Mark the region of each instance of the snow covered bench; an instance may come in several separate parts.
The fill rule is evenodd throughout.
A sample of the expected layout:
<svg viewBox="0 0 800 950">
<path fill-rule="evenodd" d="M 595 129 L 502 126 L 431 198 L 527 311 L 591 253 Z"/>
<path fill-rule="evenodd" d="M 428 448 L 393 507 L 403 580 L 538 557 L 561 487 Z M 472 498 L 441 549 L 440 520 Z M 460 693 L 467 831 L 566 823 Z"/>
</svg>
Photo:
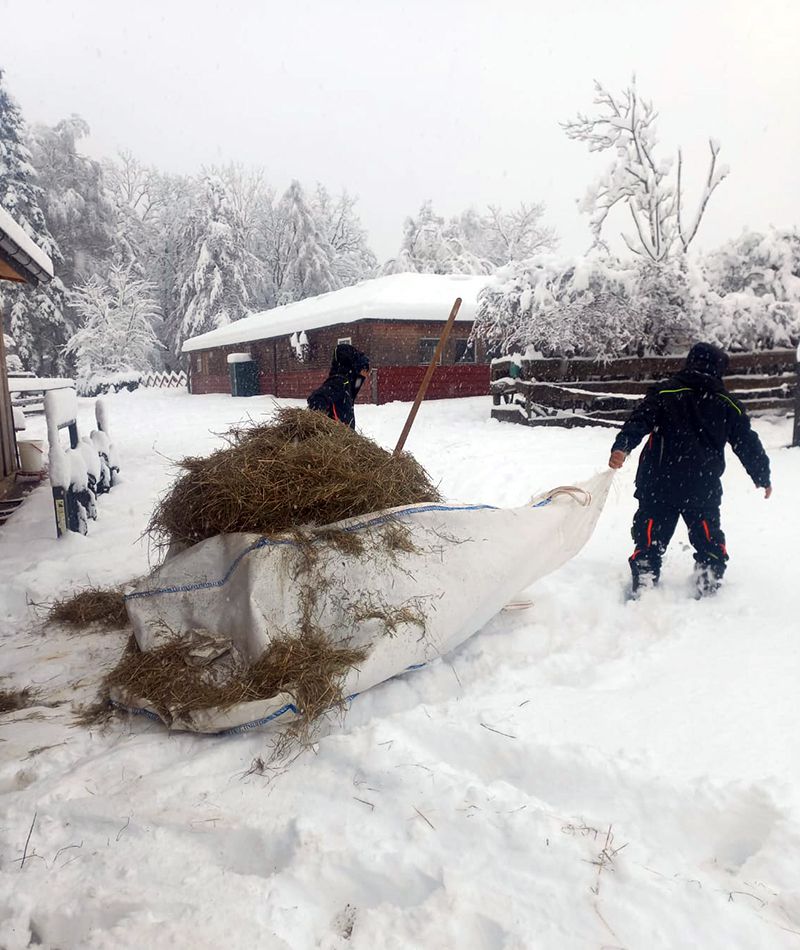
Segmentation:
<svg viewBox="0 0 800 950">
<path fill-rule="evenodd" d="M 74 389 L 51 390 L 45 394 L 44 403 L 49 445 L 49 472 L 53 495 L 58 538 L 69 531 L 87 534 L 89 520 L 97 518 L 96 496 L 109 491 L 115 483 L 118 470 L 108 432 L 108 421 L 104 403 L 98 399 L 95 405 L 95 414 L 98 428 L 87 437 L 79 438 L 77 423 L 77 397 Z M 69 449 L 61 445 L 60 431 L 64 429 L 69 431 Z"/>
</svg>

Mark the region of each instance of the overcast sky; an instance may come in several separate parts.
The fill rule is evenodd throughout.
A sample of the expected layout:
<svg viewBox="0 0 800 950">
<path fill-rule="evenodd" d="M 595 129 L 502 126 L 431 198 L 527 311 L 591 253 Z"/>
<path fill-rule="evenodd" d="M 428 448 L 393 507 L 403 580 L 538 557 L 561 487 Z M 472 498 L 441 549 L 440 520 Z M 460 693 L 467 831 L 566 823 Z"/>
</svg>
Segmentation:
<svg viewBox="0 0 800 950">
<path fill-rule="evenodd" d="M 800 0 L 427 0 L 293 0 L 213 3 L 208 0 L 138 0 L 134 2 L 74 0 L 0 0 L 0 66 L 28 121 L 52 123 L 76 111 L 93 129 L 87 151 L 98 157 L 126 149 L 167 171 L 194 173 L 207 164 L 232 161 L 264 167 L 271 185 L 282 191 L 294 176 L 310 187 L 318 179 L 334 190 L 345 187 L 360 196 L 360 211 L 375 250 L 382 259 L 397 252 L 403 219 L 429 197 L 440 214 L 451 215 L 471 205 L 542 200 L 568 254 L 586 250 L 590 232 L 575 203 L 607 161 L 566 138 L 557 123 L 591 106 L 593 78 L 621 88 L 635 71 L 640 89 L 660 110 L 659 135 L 664 155 L 682 144 L 689 163 L 689 203 L 706 171 L 708 135 L 718 138 L 731 173 L 714 198 L 698 241 L 709 248 L 745 227 L 800 225 Z"/>
</svg>

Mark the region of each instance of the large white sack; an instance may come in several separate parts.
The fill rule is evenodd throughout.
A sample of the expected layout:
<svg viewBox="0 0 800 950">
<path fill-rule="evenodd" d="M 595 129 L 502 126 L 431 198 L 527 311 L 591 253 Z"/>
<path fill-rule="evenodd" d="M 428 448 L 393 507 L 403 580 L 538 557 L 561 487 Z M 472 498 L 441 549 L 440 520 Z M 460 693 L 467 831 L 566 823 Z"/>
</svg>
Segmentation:
<svg viewBox="0 0 800 950">
<path fill-rule="evenodd" d="M 316 540 L 312 583 L 318 592 L 313 621 L 336 643 L 370 648 L 366 660 L 346 677 L 343 695 L 352 696 L 391 677 L 449 652 L 477 631 L 515 595 L 577 554 L 591 535 L 607 497 L 613 474 L 609 469 L 574 489 L 556 489 L 517 509 L 429 504 L 403 507 L 337 523 L 330 528 L 359 533 L 366 543 L 363 556 L 347 555 L 326 540 Z M 127 595 L 126 603 L 139 646 L 145 652 L 178 635 L 201 629 L 230 640 L 249 661 L 257 659 L 267 647 L 271 635 L 299 630 L 306 595 L 304 574 L 297 575 L 299 548 L 290 535 L 270 539 L 249 533 L 218 536 L 197 544 L 167 562 Z M 172 727 L 212 733 L 253 727 L 278 718 L 291 718 L 297 711 L 285 692 L 263 701 L 244 703 L 226 710 L 199 710 L 171 723 Z M 398 523 L 404 526 L 415 551 L 387 551 L 383 535 Z M 368 614 L 388 614 L 402 607 L 413 619 L 388 632 L 384 620 Z M 127 707 L 143 705 L 119 693 L 111 697 Z"/>
</svg>

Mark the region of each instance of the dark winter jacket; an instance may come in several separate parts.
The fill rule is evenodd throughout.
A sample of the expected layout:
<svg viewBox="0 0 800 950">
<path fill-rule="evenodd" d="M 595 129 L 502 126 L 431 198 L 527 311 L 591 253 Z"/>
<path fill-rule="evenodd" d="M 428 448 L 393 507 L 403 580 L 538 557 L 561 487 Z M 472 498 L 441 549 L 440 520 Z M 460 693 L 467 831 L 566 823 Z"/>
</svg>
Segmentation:
<svg viewBox="0 0 800 950">
<path fill-rule="evenodd" d="M 320 387 L 312 392 L 307 401 L 310 409 L 324 412 L 334 419 L 355 428 L 354 402 L 363 383 L 362 370 L 369 370 L 369 361 L 367 356 L 349 344 L 341 343 L 335 347 L 329 376 Z"/>
<path fill-rule="evenodd" d="M 641 453 L 636 479 L 636 497 L 642 501 L 666 504 L 682 509 L 719 505 L 722 496 L 721 477 L 725 467 L 725 444 L 729 443 L 757 487 L 767 487 L 770 483 L 769 460 L 744 408 L 725 389 L 721 377 L 727 367 L 727 356 L 711 344 L 697 344 L 691 350 L 684 369 L 666 382 L 654 386 L 633 411 L 614 442 L 612 449 L 629 452 L 647 436 L 647 441 Z"/>
</svg>

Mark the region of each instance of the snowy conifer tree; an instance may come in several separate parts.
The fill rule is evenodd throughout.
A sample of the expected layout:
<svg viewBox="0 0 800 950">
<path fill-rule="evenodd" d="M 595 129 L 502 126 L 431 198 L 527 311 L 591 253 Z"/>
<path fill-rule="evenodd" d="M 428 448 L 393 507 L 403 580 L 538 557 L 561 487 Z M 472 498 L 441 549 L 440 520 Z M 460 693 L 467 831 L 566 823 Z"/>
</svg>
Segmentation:
<svg viewBox="0 0 800 950">
<path fill-rule="evenodd" d="M 80 389 L 87 394 L 98 391 L 104 379 L 111 382 L 138 375 L 152 366 L 155 354 L 160 346 L 154 328 L 160 317 L 152 283 L 134 276 L 130 267 L 111 265 L 107 279 L 94 275 L 68 294 L 69 302 L 79 317 L 80 326 L 67 343 L 67 352 L 75 357 Z"/>
<path fill-rule="evenodd" d="M 185 339 L 240 319 L 247 314 L 249 301 L 248 284 L 248 271 L 252 264 L 251 258 L 235 225 L 234 214 L 225 183 L 218 174 L 211 172 L 204 177 L 202 203 L 190 218 L 184 237 L 189 253 L 190 270 L 182 282 L 180 298 L 182 315 L 174 340 L 174 347 L 177 354 Z"/>
<path fill-rule="evenodd" d="M 63 255 L 62 280 L 69 287 L 102 269 L 111 256 L 115 233 L 114 209 L 104 183 L 102 165 L 77 151 L 76 143 L 90 132 L 88 125 L 80 116 L 74 115 L 51 128 L 43 125 L 35 126 L 29 136 L 33 160 L 44 194 L 43 208 L 47 225 Z"/>
<path fill-rule="evenodd" d="M 50 283 L 35 288 L 3 282 L 0 286 L 0 308 L 3 312 L 8 332 L 15 340 L 19 357 L 28 368 L 44 374 L 55 374 L 64 368 L 62 349 L 72 330 L 64 311 L 64 287 L 58 275 Z M 2 70 L 0 70 L 0 204 L 51 258 L 57 273 L 64 263 L 57 243 L 47 228 L 44 212 L 45 197 L 31 160 L 31 154 L 25 144 L 25 125 L 20 109 L 4 87 Z"/>
<path fill-rule="evenodd" d="M 286 278 L 293 300 L 299 300 L 338 289 L 341 285 L 331 266 L 332 252 L 329 244 L 319 227 L 310 207 L 307 203 L 300 183 L 295 179 L 281 200 L 282 210 L 286 231 L 288 267 Z"/>
</svg>

